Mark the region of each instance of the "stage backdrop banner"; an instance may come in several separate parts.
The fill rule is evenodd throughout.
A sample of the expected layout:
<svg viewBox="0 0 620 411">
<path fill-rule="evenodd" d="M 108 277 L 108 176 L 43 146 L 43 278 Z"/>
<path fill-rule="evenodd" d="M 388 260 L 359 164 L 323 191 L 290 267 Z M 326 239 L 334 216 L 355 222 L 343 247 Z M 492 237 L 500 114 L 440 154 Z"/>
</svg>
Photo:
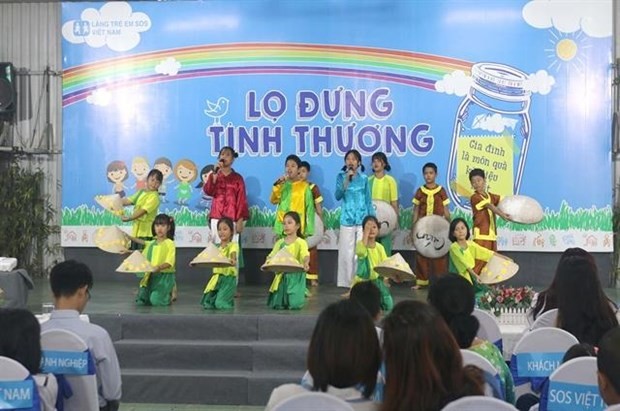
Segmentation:
<svg viewBox="0 0 620 411">
<path fill-rule="evenodd" d="M 612 252 L 611 92 L 612 0 L 580 1 L 489 1 L 315 0 L 264 1 L 210 1 L 63 3 L 62 21 L 63 83 L 63 163 L 62 246 L 92 246 L 97 227 L 122 224 L 119 217 L 98 207 L 94 196 L 115 193 L 128 196 L 144 186 L 146 174 L 153 166 L 164 171 L 160 210 L 175 217 L 178 246 L 204 247 L 209 237 L 206 221 L 210 200 L 202 194 L 202 181 L 223 145 L 233 146 L 239 153 L 233 168 L 244 176 L 251 212 L 241 239 L 245 248 L 272 248 L 275 207 L 268 202 L 273 182 L 283 174 L 286 155 L 295 153 L 312 165 L 310 180 L 320 187 L 324 200 L 325 235 L 320 248 L 336 249 L 341 205 L 334 197 L 336 177 L 344 163 L 344 152 L 353 148 L 360 151 L 368 174 L 373 152 L 385 151 L 399 186 L 399 230 L 394 231 L 395 249 L 411 249 L 412 197 L 423 181 L 422 167 L 427 161 L 438 164 L 438 182 L 449 192 L 452 216 L 463 216 L 471 223 L 469 169 L 485 169 L 489 190 L 502 196 L 520 194 L 535 198 L 546 212 L 543 221 L 532 226 L 498 220 L 499 249 L 515 251 L 561 251 L 574 246 L 601 252 Z"/>
</svg>

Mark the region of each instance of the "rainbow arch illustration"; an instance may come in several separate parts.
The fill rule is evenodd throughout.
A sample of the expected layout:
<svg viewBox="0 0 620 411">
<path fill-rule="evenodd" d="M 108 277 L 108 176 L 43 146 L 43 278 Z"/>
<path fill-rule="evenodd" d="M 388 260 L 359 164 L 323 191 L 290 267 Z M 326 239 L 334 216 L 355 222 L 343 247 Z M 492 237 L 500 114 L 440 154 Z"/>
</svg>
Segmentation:
<svg viewBox="0 0 620 411">
<path fill-rule="evenodd" d="M 466 61 L 442 56 L 399 50 L 341 45 L 284 43 L 232 43 L 176 48 L 103 60 L 66 69 L 63 74 L 63 108 L 87 98 L 91 93 L 101 87 L 111 90 L 140 85 L 214 76 L 265 75 L 322 75 L 374 80 L 405 85 L 434 91 L 436 82 L 447 74 L 459 69 L 469 75 L 473 63 Z M 173 58 L 181 64 L 179 72 L 175 75 L 156 74 L 155 67 L 167 58 Z"/>
</svg>

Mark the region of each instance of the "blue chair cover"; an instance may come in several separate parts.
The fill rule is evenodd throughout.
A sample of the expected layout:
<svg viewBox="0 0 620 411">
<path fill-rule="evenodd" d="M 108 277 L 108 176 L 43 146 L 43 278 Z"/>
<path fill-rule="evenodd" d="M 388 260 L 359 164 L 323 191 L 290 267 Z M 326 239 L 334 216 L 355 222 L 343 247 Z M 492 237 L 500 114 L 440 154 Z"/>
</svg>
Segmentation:
<svg viewBox="0 0 620 411">
<path fill-rule="evenodd" d="M 513 377 L 514 385 L 517 386 L 529 383 L 531 383 L 532 390 L 537 393 L 540 393 L 544 383 L 548 381 L 548 377 L 520 377 L 518 373 L 517 364 L 517 359 L 515 353 L 511 357 L 510 363 L 509 365 L 510 371 Z"/>
<path fill-rule="evenodd" d="M 26 404 L 21 404 L 17 401 L 12 404 L 14 405 L 26 405 L 25 407 L 19 408 L 11 408 L 11 398 L 0 398 L 0 410 L 30 411 L 40 411 L 41 407 L 37 385 L 30 374 L 25 380 L 19 381 L 0 381 L 0 387 L 2 391 L 9 390 L 17 385 L 22 387 L 27 386 L 31 393 L 30 398 L 25 400 Z"/>
</svg>

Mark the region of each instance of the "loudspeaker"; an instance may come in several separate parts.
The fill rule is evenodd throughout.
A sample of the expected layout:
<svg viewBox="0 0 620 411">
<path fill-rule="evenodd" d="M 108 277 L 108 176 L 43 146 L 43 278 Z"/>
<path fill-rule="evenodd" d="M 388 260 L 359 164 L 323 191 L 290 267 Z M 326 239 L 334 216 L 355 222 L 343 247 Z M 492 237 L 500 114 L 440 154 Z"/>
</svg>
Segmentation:
<svg viewBox="0 0 620 411">
<path fill-rule="evenodd" d="M 15 113 L 17 103 L 16 80 L 15 75 L 16 75 L 14 66 L 10 63 L 4 62 L 6 63 L 0 63 L 0 120 L 11 121 Z"/>
</svg>

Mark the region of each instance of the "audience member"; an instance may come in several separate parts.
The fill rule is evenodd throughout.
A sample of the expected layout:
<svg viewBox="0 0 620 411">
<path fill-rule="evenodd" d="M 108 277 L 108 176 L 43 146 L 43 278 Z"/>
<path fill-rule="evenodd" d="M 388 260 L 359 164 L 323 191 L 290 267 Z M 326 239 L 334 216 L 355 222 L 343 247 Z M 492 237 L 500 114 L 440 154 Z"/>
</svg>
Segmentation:
<svg viewBox="0 0 620 411">
<path fill-rule="evenodd" d="M 70 260 L 58 264 L 52 268 L 50 275 L 50 284 L 54 297 L 55 309 L 51 314 L 50 319 L 42 325 L 42 330 L 61 329 L 70 331 L 78 335 L 84 340 L 95 360 L 98 386 L 100 411 L 114 411 L 118 409 L 121 396 L 121 380 L 120 369 L 116 353 L 110 337 L 106 330 L 99 326 L 81 320 L 79 316 L 83 311 L 90 298 L 90 291 L 93 285 L 93 279 L 91 271 L 87 265 L 74 260 Z"/>
<path fill-rule="evenodd" d="M 386 381 L 382 411 L 432 411 L 441 409 L 450 402 L 466 395 L 484 395 L 482 373 L 477 367 L 469 366 L 464 368 L 459 348 L 456 341 L 444 320 L 432 306 L 418 301 L 402 301 L 395 306 L 392 311 L 384 320 L 384 350 L 386 369 Z"/>
<path fill-rule="evenodd" d="M 504 359 L 502 354 L 494 343 L 476 337 L 479 329 L 479 323 L 476 317 L 472 315 L 474 309 L 475 293 L 474 289 L 465 278 L 456 274 L 449 274 L 434 281 L 429 290 L 428 300 L 439 312 L 450 329 L 460 348 L 470 350 L 479 354 L 488 360 L 495 368 L 499 374 L 506 402 L 515 403 L 514 384 L 511 372 Z"/>
<path fill-rule="evenodd" d="M 580 342 L 587 343 L 597 346 L 600 339 L 605 332 L 618 325 L 613 306 L 604 293 L 599 280 L 597 267 L 592 255 L 581 248 L 568 248 L 562 255 L 556 269 L 556 274 L 549 288 L 543 291 L 537 296 L 533 308 L 532 317 L 536 318 L 544 312 L 554 308 L 558 308 L 557 326 L 573 334 Z"/>
<path fill-rule="evenodd" d="M 598 383 L 601 396 L 607 405 L 611 405 L 620 404 L 620 327 L 615 327 L 609 331 L 601 338 L 597 356 L 598 376 Z"/>
<path fill-rule="evenodd" d="M 356 410 L 378 410 L 379 405 L 370 399 L 375 388 L 381 357 L 379 345 L 371 317 L 356 301 L 344 300 L 327 306 L 319 316 L 312 335 L 307 356 L 307 366 L 312 379 L 311 391 L 318 391 L 333 395 L 346 401 Z M 270 410 L 285 399 L 309 390 L 300 384 L 285 384 L 274 389 L 265 410 Z"/>
<path fill-rule="evenodd" d="M 57 379 L 51 374 L 40 374 L 41 357 L 40 326 L 38 321 L 32 313 L 24 309 L 8 309 L 0 309 L 0 352 L 0 356 L 8 357 L 22 364 L 32 375 L 38 390 L 42 411 L 55 411 L 58 391 Z"/>
<path fill-rule="evenodd" d="M 381 294 L 379 289 L 373 282 L 365 281 L 356 284 L 352 287 L 349 298 L 353 301 L 355 301 L 361 305 L 367 310 L 374 322 L 378 337 L 381 339 L 382 329 L 376 325 L 381 321 L 382 316 L 381 303 Z"/>
</svg>

